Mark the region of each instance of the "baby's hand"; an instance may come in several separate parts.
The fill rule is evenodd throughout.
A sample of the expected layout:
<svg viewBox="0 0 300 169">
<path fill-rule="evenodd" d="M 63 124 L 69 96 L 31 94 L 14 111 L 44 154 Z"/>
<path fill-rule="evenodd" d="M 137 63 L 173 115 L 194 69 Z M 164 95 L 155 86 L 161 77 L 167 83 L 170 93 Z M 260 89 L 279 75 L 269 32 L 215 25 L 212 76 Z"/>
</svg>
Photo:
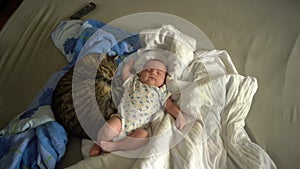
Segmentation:
<svg viewBox="0 0 300 169">
<path fill-rule="evenodd" d="M 180 112 L 177 117 L 177 118 L 175 122 L 176 127 L 180 130 L 182 130 L 186 124 L 186 120 L 182 113 L 183 112 Z"/>
<path fill-rule="evenodd" d="M 133 59 L 129 59 L 129 61 L 128 62 L 124 64 L 122 72 L 122 79 L 125 81 L 131 74 L 131 68 L 132 68 L 134 64 L 134 60 Z"/>
<path fill-rule="evenodd" d="M 130 58 L 132 59 L 128 59 L 130 60 L 126 63 L 125 62 L 124 69 L 131 70 L 131 69 L 133 66 L 135 62 L 134 63 L 134 59 Z"/>
</svg>

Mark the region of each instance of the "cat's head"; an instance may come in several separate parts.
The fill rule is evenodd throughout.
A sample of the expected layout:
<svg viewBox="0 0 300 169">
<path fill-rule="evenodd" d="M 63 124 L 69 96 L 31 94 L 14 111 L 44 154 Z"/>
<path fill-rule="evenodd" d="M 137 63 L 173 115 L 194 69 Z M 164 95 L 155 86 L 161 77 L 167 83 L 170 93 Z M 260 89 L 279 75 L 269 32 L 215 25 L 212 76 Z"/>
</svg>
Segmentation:
<svg viewBox="0 0 300 169">
<path fill-rule="evenodd" d="M 117 65 L 116 60 L 118 57 L 119 56 L 112 56 L 104 55 L 99 65 L 98 69 L 98 73 L 100 73 L 104 76 L 110 79 L 112 79 L 115 74 L 115 73 L 117 69 Z"/>
</svg>

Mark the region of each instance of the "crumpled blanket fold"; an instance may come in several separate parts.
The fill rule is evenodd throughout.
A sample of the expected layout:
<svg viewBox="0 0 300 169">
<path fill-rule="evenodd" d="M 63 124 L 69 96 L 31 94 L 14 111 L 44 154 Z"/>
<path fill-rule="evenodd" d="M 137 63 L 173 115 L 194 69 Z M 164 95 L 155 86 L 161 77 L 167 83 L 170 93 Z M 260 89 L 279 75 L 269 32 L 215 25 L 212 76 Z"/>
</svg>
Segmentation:
<svg viewBox="0 0 300 169">
<path fill-rule="evenodd" d="M 88 50 L 91 54 L 92 52 L 99 53 L 106 53 L 110 56 L 120 55 L 119 56 L 125 55 L 131 53 L 135 51 L 140 47 L 138 34 L 129 32 L 128 31 L 111 26 L 100 21 L 89 19 L 84 21 L 82 20 L 66 20 L 62 21 L 52 33 L 51 36 L 53 41 L 56 46 L 64 55 L 68 61 L 70 66 L 74 66 L 77 61 L 86 54 L 80 54 L 80 52 Z M 91 44 L 86 44 L 89 38 L 93 38 L 96 40 L 88 41 L 93 43 Z M 123 60 L 120 58 L 115 61 L 119 63 Z M 88 49 L 82 49 L 83 47 Z"/>
<path fill-rule="evenodd" d="M 0 137 L 0 145 L 1 143 L 0 152 L 0 168 L 12 169 L 27 168 L 41 168 L 54 169 L 57 164 L 62 158 L 64 154 L 66 149 L 66 145 L 68 141 L 67 134 L 61 125 L 53 121 L 30 129 L 18 134 L 9 134 L 4 137 Z"/>
</svg>

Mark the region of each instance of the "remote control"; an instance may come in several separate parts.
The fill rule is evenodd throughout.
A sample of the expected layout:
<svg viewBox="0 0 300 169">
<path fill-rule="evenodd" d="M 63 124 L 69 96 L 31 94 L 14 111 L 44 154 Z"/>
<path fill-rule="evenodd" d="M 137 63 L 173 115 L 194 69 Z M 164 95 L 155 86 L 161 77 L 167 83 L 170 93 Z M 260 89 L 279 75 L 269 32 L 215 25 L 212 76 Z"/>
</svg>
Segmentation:
<svg viewBox="0 0 300 169">
<path fill-rule="evenodd" d="M 85 6 L 81 9 L 71 16 L 70 15 L 70 19 L 78 19 L 82 18 L 82 17 L 90 12 L 94 9 L 96 8 L 96 4 L 92 2 L 89 3 L 89 4 Z"/>
</svg>

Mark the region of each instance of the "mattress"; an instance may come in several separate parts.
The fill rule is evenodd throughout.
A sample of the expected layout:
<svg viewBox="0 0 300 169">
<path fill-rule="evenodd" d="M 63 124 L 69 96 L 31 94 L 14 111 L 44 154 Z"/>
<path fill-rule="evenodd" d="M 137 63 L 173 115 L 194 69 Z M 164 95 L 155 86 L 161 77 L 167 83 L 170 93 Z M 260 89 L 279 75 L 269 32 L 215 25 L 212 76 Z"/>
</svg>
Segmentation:
<svg viewBox="0 0 300 169">
<path fill-rule="evenodd" d="M 300 93 L 297 88 L 300 84 L 298 75 L 300 48 L 300 10 L 300 2 L 291 0 L 287 1 L 279 0 L 272 1 L 262 0 L 243 1 L 239 0 L 219 1 L 197 0 L 182 1 L 178 0 L 155 1 L 125 1 L 117 0 L 105 1 L 95 0 L 97 8 L 85 16 L 81 20 L 92 19 L 102 21 L 132 32 L 138 32 L 146 28 L 151 28 L 163 24 L 173 24 L 180 30 L 196 38 L 198 42 L 206 41 L 205 45 L 200 43 L 197 47 L 208 50 L 213 49 L 227 50 L 239 74 L 256 77 L 258 82 L 258 90 L 254 96 L 251 108 L 246 119 L 246 130 L 252 141 L 264 149 L 279 169 L 296 169 L 298 165 L 300 143 L 296 140 L 300 139 L 299 103 Z M 52 32 L 59 24 L 89 2 L 82 0 L 74 1 L 68 0 L 62 1 L 54 0 L 48 1 L 24 0 L 5 25 L 0 33 L 0 113 L 0 127 L 4 128 L 6 124 L 18 114 L 24 110 L 53 73 L 63 68 L 67 63 L 66 58 L 54 44 L 50 36 Z M 63 168 L 74 164 L 83 158 L 80 151 L 81 140 L 73 136 L 68 144 L 67 151 L 59 167 Z M 164 13 L 166 18 L 155 19 L 146 17 L 145 12 Z M 138 13 L 139 17 L 134 20 L 129 20 L 125 18 Z M 195 27 L 187 27 L 186 21 L 192 23 Z M 168 15 L 179 18 L 172 20 Z M 199 34 L 199 30 L 204 33 Z"/>
</svg>

